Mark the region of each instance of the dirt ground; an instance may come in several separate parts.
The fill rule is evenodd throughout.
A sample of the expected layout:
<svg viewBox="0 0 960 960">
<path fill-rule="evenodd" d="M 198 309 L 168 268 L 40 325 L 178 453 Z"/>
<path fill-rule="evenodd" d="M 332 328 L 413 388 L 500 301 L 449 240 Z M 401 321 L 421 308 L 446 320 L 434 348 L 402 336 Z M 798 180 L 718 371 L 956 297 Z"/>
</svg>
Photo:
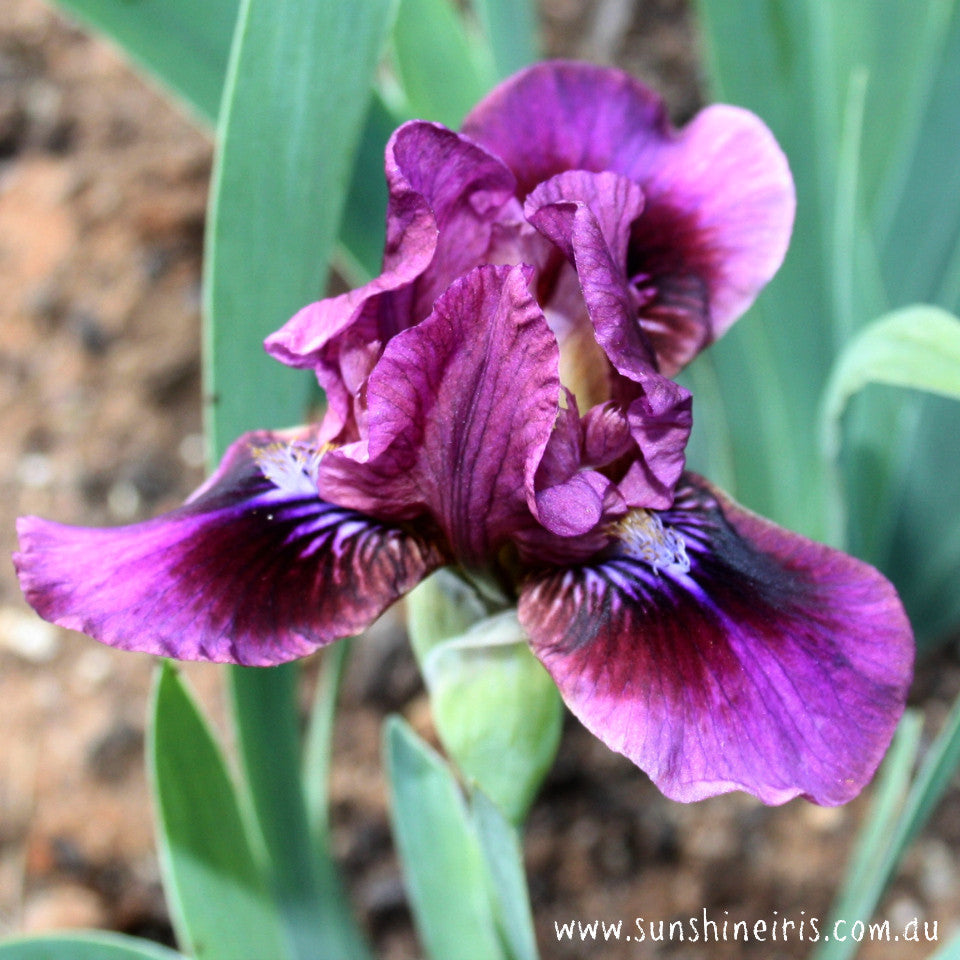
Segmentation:
<svg viewBox="0 0 960 960">
<path fill-rule="evenodd" d="M 26 513 L 98 526 L 144 518 L 179 503 L 201 479 L 199 328 L 199 272 L 211 145 L 206 134 L 128 68 L 112 50 L 65 21 L 39 0 L 3 0 L 0 36 L 0 545 L 7 556 L 15 548 L 14 517 Z M 788 958 L 808 956 L 810 944 L 789 943 L 557 943 L 554 922 L 605 920 L 674 920 L 707 913 L 717 921 L 824 918 L 870 794 L 842 809 L 825 809 L 797 801 L 773 810 L 741 795 L 684 806 L 665 801 L 638 770 L 570 722 L 556 767 L 530 817 L 526 853 L 543 958 Z M 0 934 L 96 925 L 173 942 L 153 846 L 152 817 L 143 768 L 144 714 L 154 666 L 148 657 L 119 653 L 39 621 L 22 601 L 9 563 L 0 564 Z M 418 955 L 387 823 L 378 731 L 385 715 L 399 709 L 422 729 L 430 724 L 424 694 L 395 618 L 355 646 L 336 735 L 333 819 L 337 848 L 358 913 L 384 960 L 407 960 Z M 687 118 L 700 101 L 695 44 L 685 5 L 677 0 L 548 0 L 543 7 L 548 51 L 619 63 L 662 88 L 677 119 Z M 960 809 L 956 785 L 905 864 L 880 912 L 895 928 L 913 918 L 937 923 L 943 940 L 960 917 Z M 915 695 L 936 730 L 960 685 L 956 650 L 921 668 Z M 196 664 L 185 672 L 210 711 L 223 722 L 221 670 Z M 875 960 L 927 957 L 930 945 L 865 945 L 861 956 Z"/>
</svg>

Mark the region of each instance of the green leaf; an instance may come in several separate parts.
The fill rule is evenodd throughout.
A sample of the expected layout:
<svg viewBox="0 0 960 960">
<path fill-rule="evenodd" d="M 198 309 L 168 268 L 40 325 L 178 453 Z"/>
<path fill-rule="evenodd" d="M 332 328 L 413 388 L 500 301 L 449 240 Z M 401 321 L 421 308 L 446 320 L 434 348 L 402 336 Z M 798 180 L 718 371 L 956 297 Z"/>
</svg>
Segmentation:
<svg viewBox="0 0 960 960">
<path fill-rule="evenodd" d="M 316 837 L 310 829 L 301 777 L 301 747 L 297 702 L 298 664 L 272 668 L 231 667 L 230 676 L 238 744 L 258 824 L 268 856 L 270 883 L 299 960 L 361 959 L 370 955 L 353 916 L 331 856 L 322 837 Z"/>
<path fill-rule="evenodd" d="M 923 722 L 920 713 L 907 712 L 902 719 L 879 774 L 867 818 L 859 832 L 856 845 L 849 862 L 844 880 L 831 910 L 831 921 L 841 919 L 850 922 L 861 917 L 864 907 L 862 897 L 877 869 L 879 860 L 883 857 L 885 845 L 906 797 L 919 748 Z M 851 946 L 842 941 L 824 941 L 817 949 L 814 960 L 838 960 L 852 952 Z M 872 907 L 867 905 L 868 912 L 872 913 Z"/>
<path fill-rule="evenodd" d="M 370 82 L 392 20 L 393 0 L 371 0 L 360 5 L 332 0 L 243 0 L 232 52 L 219 131 L 220 150 L 215 168 L 205 276 L 205 344 L 209 426 L 213 445 L 219 453 L 236 435 L 254 427 L 290 425 L 302 421 L 307 403 L 309 379 L 295 374 L 263 354 L 262 339 L 325 289 L 330 258 L 370 97 Z"/>
<path fill-rule="evenodd" d="M 226 69 L 240 0 L 138 0 L 134 3 L 127 0 L 56 0 L 59 6 L 85 23 L 112 38 L 134 60 L 185 101 L 205 122 L 214 123 L 218 113 Z"/>
<path fill-rule="evenodd" d="M 470 37 L 451 0 L 401 0 L 394 31 L 394 45 L 396 64 L 401 84 L 412 114 L 422 119 L 437 121 L 455 129 L 468 111 L 495 83 L 496 77 L 491 53 L 487 46 Z"/>
<path fill-rule="evenodd" d="M 491 878 L 491 898 L 499 928 L 512 960 L 539 960 L 524 867 L 520 834 L 506 819 L 490 798 L 481 789 L 473 789 L 471 796 L 471 810 L 475 827 Z"/>
<path fill-rule="evenodd" d="M 783 268 L 749 315 L 711 353 L 729 428 L 739 500 L 811 536 L 843 543 L 884 570 L 898 586 L 923 641 L 960 620 L 960 597 L 945 572 L 960 559 L 960 519 L 942 477 L 960 474 L 960 447 L 941 442 L 960 431 L 960 410 L 931 396 L 910 402 L 869 389 L 846 417 L 843 467 L 849 520 L 845 530 L 835 530 L 834 476 L 813 429 L 833 358 L 856 330 L 883 312 L 925 300 L 956 312 L 960 307 L 960 175 L 952 159 L 960 129 L 957 85 L 960 80 L 960 1 L 938 0 L 919 6 L 910 0 L 891 0 L 881 6 L 866 0 L 832 4 L 778 0 L 698 0 L 716 96 L 751 108 L 767 122 L 785 149 L 796 181 L 798 202 L 795 236 Z M 701 442 L 700 453 L 715 452 Z"/>
<path fill-rule="evenodd" d="M 149 752 L 164 885 L 178 938 L 195 960 L 233 960 L 252 956 L 278 958 L 291 957 L 278 916 L 252 852 L 235 791 L 216 740 L 173 668 L 166 663 L 161 669 L 155 686 Z"/>
<path fill-rule="evenodd" d="M 537 60 L 539 55 L 537 8 L 530 0 L 474 0 L 473 5 L 493 55 L 498 76 L 504 78 Z"/>
<path fill-rule="evenodd" d="M 960 399 L 960 320 L 940 308 L 920 305 L 901 309 L 875 321 L 850 341 L 837 359 L 826 389 L 821 424 L 823 449 L 828 456 L 835 459 L 839 452 L 841 418 L 851 397 L 870 383 L 905 387 Z"/>
<path fill-rule="evenodd" d="M 387 193 L 384 165 L 385 146 L 394 129 L 401 121 L 385 105 L 381 97 L 375 95 L 372 99 L 355 159 L 353 176 L 340 229 L 340 246 L 337 252 L 337 267 L 353 285 L 358 286 L 379 274 L 385 239 L 385 217 L 387 202 Z"/>
<path fill-rule="evenodd" d="M 960 931 L 957 931 L 944 945 L 928 958 L 928 960 L 960 960 Z"/>
<path fill-rule="evenodd" d="M 187 960 L 182 954 L 145 940 L 107 932 L 96 931 L 24 937 L 0 943 L 0 960 Z"/>
<path fill-rule="evenodd" d="M 843 896 L 835 907 L 834 915 L 852 922 L 858 919 L 866 921 L 873 915 L 904 854 L 926 824 L 960 767 L 960 697 L 958 697 L 944 726 L 930 747 L 902 803 L 903 782 L 919 733 L 916 719 L 908 717 L 897 738 L 899 742 L 887 764 L 891 769 L 886 774 L 860 846 L 854 858 L 851 876 L 844 886 Z M 857 948 L 853 940 L 844 942 L 832 941 L 821 944 L 815 960 L 845 960 Z M 897 806 L 895 817 L 890 814 L 893 805 Z"/>
<path fill-rule="evenodd" d="M 488 892 L 488 877 L 479 843 L 459 788 L 447 765 L 398 717 L 390 717 L 385 725 L 385 750 L 391 788 L 392 819 L 412 907 L 423 944 L 432 960 L 506 960 L 498 940 Z"/>
<path fill-rule="evenodd" d="M 311 830 L 318 843 L 326 850 L 329 843 L 329 783 L 332 754 L 332 740 L 339 690 L 353 640 L 344 639 L 323 650 L 321 671 L 318 678 L 306 736 L 303 761 L 304 798 Z"/>
</svg>

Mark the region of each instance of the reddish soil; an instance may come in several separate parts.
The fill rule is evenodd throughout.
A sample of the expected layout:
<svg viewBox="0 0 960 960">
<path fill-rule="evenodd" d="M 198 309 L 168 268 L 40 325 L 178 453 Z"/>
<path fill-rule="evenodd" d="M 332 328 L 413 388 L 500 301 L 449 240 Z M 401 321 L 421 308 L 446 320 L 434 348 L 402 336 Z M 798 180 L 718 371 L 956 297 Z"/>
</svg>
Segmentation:
<svg viewBox="0 0 960 960">
<path fill-rule="evenodd" d="M 93 526 L 129 522 L 172 507 L 200 481 L 199 270 L 211 147 L 206 133 L 130 70 L 110 48 L 67 23 L 38 0 L 4 0 L 0 34 L 0 478 L 0 547 L 14 550 L 13 518 L 26 512 Z M 526 852 L 543 958 L 783 958 L 809 955 L 809 943 L 718 944 L 611 942 L 590 946 L 557 942 L 554 921 L 623 920 L 626 935 L 637 917 L 667 921 L 702 915 L 748 921 L 825 916 L 869 795 L 840 810 L 796 802 L 774 810 L 738 795 L 685 806 L 666 801 L 634 767 L 569 722 L 558 762 L 530 816 Z M 144 715 L 154 665 L 148 657 L 119 653 L 40 622 L 25 605 L 7 563 L 0 572 L 0 933 L 100 925 L 172 942 L 154 851 L 151 810 L 143 769 Z M 337 733 L 333 785 L 335 838 L 354 902 L 382 957 L 404 960 L 418 955 L 387 823 L 378 730 L 388 712 L 402 711 L 419 729 L 430 732 L 426 699 L 395 619 L 355 646 Z M 676 118 L 686 118 L 699 103 L 695 49 L 685 3 L 549 0 L 543 6 L 549 51 L 619 62 L 664 89 Z M 944 939 L 960 911 L 960 809 L 955 788 L 905 863 L 881 911 L 896 926 L 914 917 L 937 922 Z M 948 653 L 922 671 L 916 694 L 935 730 L 960 685 L 956 656 Z M 185 672 L 219 724 L 224 716 L 220 669 L 199 665 Z M 862 957 L 908 960 L 929 955 L 928 945 L 865 945 Z"/>
</svg>

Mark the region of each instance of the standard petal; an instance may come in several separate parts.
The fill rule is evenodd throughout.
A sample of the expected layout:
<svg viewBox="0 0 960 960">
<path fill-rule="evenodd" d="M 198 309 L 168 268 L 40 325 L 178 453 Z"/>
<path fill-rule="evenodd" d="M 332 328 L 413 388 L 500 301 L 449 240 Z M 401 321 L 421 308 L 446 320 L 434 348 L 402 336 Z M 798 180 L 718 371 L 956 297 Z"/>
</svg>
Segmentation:
<svg viewBox="0 0 960 960">
<path fill-rule="evenodd" d="M 320 646 L 364 629 L 391 603 L 442 562 L 437 549 L 414 534 L 320 500 L 312 486 L 312 466 L 288 436 L 254 432 L 233 444 L 215 475 L 181 509 L 151 521 L 109 530 L 66 526 L 27 516 L 19 522 L 21 552 L 13 557 L 25 597 L 43 618 L 119 648 L 178 658 L 266 666 L 305 656 Z"/>
<path fill-rule="evenodd" d="M 502 158 L 517 176 L 521 197 L 554 175 L 570 170 L 611 171 L 633 180 L 642 189 L 646 203 L 633 229 L 626 267 L 641 302 L 639 318 L 657 353 L 662 372 L 671 377 L 701 349 L 720 336 L 746 310 L 783 261 L 792 229 L 795 206 L 794 186 L 786 159 L 767 127 L 749 111 L 722 105 L 708 107 L 681 131 L 672 130 L 659 97 L 624 72 L 571 62 L 544 62 L 507 79 L 471 112 L 464 124 L 464 132 Z"/>
<path fill-rule="evenodd" d="M 782 263 L 791 235 L 795 210 L 795 191 L 787 160 L 767 127 L 752 112 L 726 105 L 713 105 L 700 112 L 683 130 L 661 139 L 634 157 L 621 156 L 619 170 L 640 183 L 648 200 L 644 212 L 634 225 L 626 265 L 641 297 L 640 321 L 657 352 L 663 372 L 671 376 L 702 349 L 722 335 L 751 304 Z"/>
<path fill-rule="evenodd" d="M 569 707 L 595 735 L 642 767 L 668 797 L 686 802 L 739 788 L 769 803 L 780 803 L 799 795 L 829 806 L 850 800 L 874 773 L 902 711 L 911 674 L 913 647 L 911 629 L 893 587 L 874 569 L 846 555 L 783 530 L 733 504 L 698 478 L 688 476 L 672 510 L 622 521 L 621 538 L 606 556 L 584 565 L 532 578 L 520 598 L 520 616 L 537 654 L 554 677 Z"/>
<path fill-rule="evenodd" d="M 425 318 L 432 309 L 434 299 L 460 274 L 483 260 L 488 251 L 501 208 L 513 198 L 514 180 L 508 169 L 481 148 L 438 124 L 412 120 L 395 131 L 386 148 L 386 169 L 389 193 L 386 242 L 382 274 L 359 289 L 306 306 L 265 342 L 269 354 L 288 365 L 315 369 L 341 422 L 347 420 L 347 399 L 356 393 L 385 344 L 393 335 Z M 368 348 L 372 342 L 380 349 L 371 353 Z"/>
<path fill-rule="evenodd" d="M 520 196 L 525 196 L 540 183 L 566 170 L 620 171 L 616 158 L 642 152 L 652 139 L 668 136 L 669 126 L 661 98 L 623 71 L 568 61 L 544 61 L 518 73 L 497 87 L 468 114 L 461 130 L 502 159 L 517 177 Z"/>
<path fill-rule="evenodd" d="M 374 515 L 406 517 L 419 510 L 428 511 L 444 531 L 456 557 L 468 565 L 488 560 L 501 542 L 530 521 L 530 504 L 534 499 L 534 476 L 557 415 L 560 393 L 557 343 L 528 287 L 532 272 L 529 268 L 482 266 L 466 274 L 439 298 L 429 319 L 392 339 L 367 385 L 369 440 L 362 446 L 332 452 L 322 462 L 319 479 L 321 494 Z"/>
</svg>

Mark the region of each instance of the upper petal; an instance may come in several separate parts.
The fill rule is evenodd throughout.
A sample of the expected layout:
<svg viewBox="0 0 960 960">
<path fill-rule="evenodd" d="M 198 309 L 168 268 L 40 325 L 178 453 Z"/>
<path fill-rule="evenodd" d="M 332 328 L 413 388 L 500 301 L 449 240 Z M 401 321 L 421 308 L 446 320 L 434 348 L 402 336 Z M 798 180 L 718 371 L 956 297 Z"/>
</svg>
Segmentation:
<svg viewBox="0 0 960 960">
<path fill-rule="evenodd" d="M 565 170 L 614 171 L 624 172 L 617 159 L 645 150 L 650 142 L 668 136 L 669 126 L 661 98 L 625 72 L 583 63 L 564 61 L 544 61 L 517 73 L 498 86 L 469 113 L 462 126 L 463 132 L 501 158 L 516 175 L 521 196 L 526 196 L 538 184 Z"/>
<path fill-rule="evenodd" d="M 336 297 L 325 299 L 305 307 L 265 342 L 268 353 L 288 365 L 315 369 L 341 422 L 347 418 L 346 400 L 357 392 L 384 345 L 393 335 L 427 317 L 435 299 L 458 275 L 481 261 L 490 246 L 499 211 L 514 195 L 514 178 L 504 165 L 478 146 L 440 125 L 412 120 L 394 132 L 386 148 L 386 172 L 389 192 L 386 241 L 382 273 L 367 284 Z M 371 353 L 371 343 L 379 348 Z"/>
<path fill-rule="evenodd" d="M 439 298 L 429 319 L 393 338 L 367 381 L 368 440 L 363 444 L 330 453 L 320 466 L 320 490 L 326 496 L 377 516 L 407 516 L 421 508 L 429 512 L 444 530 L 456 556 L 467 564 L 489 559 L 496 546 L 529 521 L 535 474 L 557 415 L 560 393 L 557 343 L 528 287 L 532 271 L 526 267 L 481 266 L 467 273 Z"/>
<path fill-rule="evenodd" d="M 43 618 L 119 648 L 178 658 L 266 666 L 305 656 L 323 644 L 363 630 L 391 603 L 442 562 L 438 549 L 418 535 L 320 500 L 289 436 L 254 432 L 233 444 L 215 475 L 182 508 L 151 521 L 112 529 L 70 527 L 27 516 L 18 522 L 21 551 L 13 557 L 25 597 Z M 262 470 L 255 457 L 274 458 Z"/>
<path fill-rule="evenodd" d="M 782 263 L 792 228 L 795 205 L 794 187 L 786 159 L 767 127 L 750 112 L 730 106 L 709 106 L 681 131 L 672 130 L 659 97 L 623 72 L 579 63 L 545 61 L 506 80 L 475 108 L 464 123 L 464 132 L 502 158 L 516 175 L 522 197 L 546 180 L 566 170 L 611 171 L 631 179 L 641 187 L 647 203 L 634 226 L 627 263 L 642 298 L 640 320 L 657 353 L 662 372 L 671 375 L 722 333 L 743 313 Z"/>
<path fill-rule="evenodd" d="M 636 279 L 639 292 L 647 298 L 640 308 L 640 319 L 657 352 L 663 371 L 671 375 L 727 330 L 744 313 L 781 265 L 789 244 L 795 212 L 795 191 L 787 160 L 768 128 L 754 114 L 731 105 L 713 105 L 703 110 L 682 130 L 659 139 L 635 156 L 620 155 L 621 171 L 642 185 L 648 204 L 634 225 L 628 257 L 628 273 Z"/>
<path fill-rule="evenodd" d="M 871 776 L 888 744 L 904 704 L 914 649 L 910 627 L 893 587 L 873 567 L 781 529 L 733 504 L 698 478 L 689 477 L 673 508 L 642 524 L 624 520 L 622 541 L 613 552 L 588 564 L 532 578 L 521 596 L 520 616 L 536 652 L 555 679 L 567 704 L 592 732 L 643 768 L 668 797 L 688 801 L 736 789 L 746 790 L 768 803 L 780 803 L 800 794 L 828 806 L 850 800 Z M 690 565 L 677 544 L 681 537 Z"/>
</svg>

